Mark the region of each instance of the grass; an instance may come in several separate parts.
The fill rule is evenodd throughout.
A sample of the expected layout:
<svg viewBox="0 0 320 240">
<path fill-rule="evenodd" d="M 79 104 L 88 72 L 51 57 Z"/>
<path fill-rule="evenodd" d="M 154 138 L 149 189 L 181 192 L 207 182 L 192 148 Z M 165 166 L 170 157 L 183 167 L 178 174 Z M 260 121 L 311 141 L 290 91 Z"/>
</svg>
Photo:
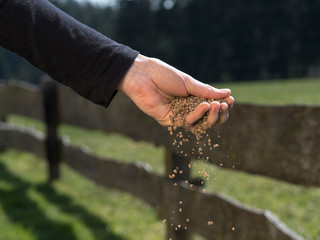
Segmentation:
<svg viewBox="0 0 320 240">
<path fill-rule="evenodd" d="M 0 172 L 1 176 L 0 185 L 0 240 L 34 240 L 38 239 L 43 240 L 60 239 L 70 240 L 74 239 L 81 240 L 108 239 L 116 240 L 127 239 L 164 239 L 164 234 L 163 224 L 157 221 L 155 212 L 148 205 L 128 194 L 113 190 L 103 188 L 96 185 L 62 165 L 62 172 L 63 178 L 52 185 L 46 184 L 46 167 L 44 162 L 29 154 L 12 151 L 7 151 L 0 155 Z"/>
<path fill-rule="evenodd" d="M 293 79 L 289 80 L 277 80 L 269 81 L 247 82 L 236 83 L 214 84 L 215 87 L 220 88 L 229 88 L 232 90 L 232 94 L 235 98 L 237 102 L 252 103 L 272 105 L 297 104 L 315 104 L 319 105 L 320 103 L 319 88 L 320 90 L 320 79 Z"/>
<path fill-rule="evenodd" d="M 33 155 L 10 150 L 0 153 L 0 240 L 21 240 L 80 239 L 139 239 L 158 240 L 165 238 L 165 226 L 157 219 L 155 210 L 129 194 L 97 186 L 66 167 L 62 165 L 62 179 L 50 186 L 46 184 L 46 172 L 45 163 Z M 193 175 L 197 175 L 199 170 L 206 167 L 212 179 L 206 183 L 209 191 L 221 192 L 249 205 L 264 209 L 269 209 L 291 228 L 307 239 L 320 239 L 320 188 L 307 188 L 261 177 L 198 163 L 194 164 Z M 115 134 L 107 134 L 97 131 L 91 131 L 63 125 L 60 129 L 60 134 L 68 136 L 72 144 L 79 145 L 86 145 L 92 153 L 107 157 L 111 157 L 121 161 L 133 161 L 143 162 L 151 165 L 154 172 L 164 174 L 164 149 L 144 142 L 134 142 L 128 138 Z M 234 84 L 216 85 L 218 87 L 230 87 L 237 101 L 270 104 L 320 104 L 320 96 L 316 91 L 320 86 L 320 80 L 299 80 Z M 33 126 L 40 130 L 44 129 L 42 123 L 19 117 L 10 117 L 9 122 Z"/>
</svg>

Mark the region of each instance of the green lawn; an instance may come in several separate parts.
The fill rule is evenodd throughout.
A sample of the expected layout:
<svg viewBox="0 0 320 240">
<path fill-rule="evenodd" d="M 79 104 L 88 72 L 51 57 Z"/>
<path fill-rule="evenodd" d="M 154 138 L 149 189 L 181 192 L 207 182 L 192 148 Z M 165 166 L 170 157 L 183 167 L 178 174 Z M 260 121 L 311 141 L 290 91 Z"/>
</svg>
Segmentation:
<svg viewBox="0 0 320 240">
<path fill-rule="evenodd" d="M 216 84 L 212 84 L 218 88 L 226 87 L 232 89 L 232 95 L 235 97 L 236 101 L 247 103 L 270 104 L 275 104 L 279 105 L 286 104 L 320 104 L 320 96 L 319 92 L 320 86 L 320 79 L 294 79 L 290 80 L 279 80 L 267 81 L 251 82 Z"/>
<path fill-rule="evenodd" d="M 165 239 L 165 226 L 157 219 L 155 210 L 129 194 L 97 186 L 66 167 L 62 165 L 62 178 L 50 186 L 46 184 L 46 169 L 44 161 L 30 154 L 10 150 L 0 153 L 0 240 L 26 240 L 75 239 L 79 240 L 102 239 L 141 239 L 156 240 Z M 202 163 L 194 164 L 193 174 L 197 176 L 197 171 L 205 166 L 211 176 L 215 176 L 216 181 L 211 180 L 206 183 L 209 191 L 221 192 L 235 198 L 244 203 L 264 209 L 269 209 L 290 227 L 307 239 L 320 239 L 320 188 L 307 188 L 252 175 L 219 168 L 212 166 L 207 167 Z M 121 161 L 137 161 L 150 164 L 155 172 L 164 174 L 164 149 L 147 143 L 133 141 L 125 137 L 115 134 L 107 134 L 97 131 L 91 131 L 63 125 L 60 130 L 60 135 L 68 135 L 73 145 L 86 145 L 94 154 L 115 158 Z M 293 103 L 314 104 L 320 103 L 320 95 L 317 91 L 320 87 L 320 79 L 298 81 L 296 80 L 282 82 L 278 81 L 269 82 L 226 84 L 218 84 L 217 87 L 230 87 L 236 100 L 240 102 L 252 102 L 272 104 L 289 104 Z M 43 124 L 20 117 L 10 117 L 9 121 L 18 124 L 31 125 L 38 129 L 43 130 Z"/>
</svg>

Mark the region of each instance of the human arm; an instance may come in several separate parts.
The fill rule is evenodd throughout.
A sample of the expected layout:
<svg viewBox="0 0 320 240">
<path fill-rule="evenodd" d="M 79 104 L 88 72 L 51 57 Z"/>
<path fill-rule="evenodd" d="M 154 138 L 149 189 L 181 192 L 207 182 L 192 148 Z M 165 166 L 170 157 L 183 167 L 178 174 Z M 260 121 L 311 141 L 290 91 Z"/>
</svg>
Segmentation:
<svg viewBox="0 0 320 240">
<path fill-rule="evenodd" d="M 46 0 L 0 0 L 0 44 L 25 58 L 34 65 L 47 73 L 54 79 L 70 87 L 81 95 L 98 104 L 107 106 L 118 89 L 122 91 L 130 97 L 142 111 L 153 117 L 162 125 L 170 125 L 170 110 L 167 100 L 174 96 L 186 96 L 190 94 L 207 98 L 226 98 L 228 104 L 215 102 L 210 104 L 206 103 L 200 104 L 198 108 L 188 116 L 185 123 L 189 125 L 198 120 L 205 112 L 209 111 L 208 121 L 210 125 L 217 123 L 223 123 L 228 117 L 228 105 L 231 106 L 233 101 L 228 90 L 221 91 L 199 82 L 189 76 L 158 60 L 144 57 L 128 47 L 115 42 L 94 30 L 82 24 L 55 7 Z"/>
<path fill-rule="evenodd" d="M 121 80 L 134 61 L 138 53 L 126 46 L 117 43 L 107 37 L 88 27 L 82 24 L 54 6 L 46 0 L 0 0 L 0 45 L 18 54 L 43 71 L 47 73 L 54 79 L 70 87 L 75 91 L 84 97 L 98 104 L 107 106 L 116 92 L 116 89 Z"/>
</svg>

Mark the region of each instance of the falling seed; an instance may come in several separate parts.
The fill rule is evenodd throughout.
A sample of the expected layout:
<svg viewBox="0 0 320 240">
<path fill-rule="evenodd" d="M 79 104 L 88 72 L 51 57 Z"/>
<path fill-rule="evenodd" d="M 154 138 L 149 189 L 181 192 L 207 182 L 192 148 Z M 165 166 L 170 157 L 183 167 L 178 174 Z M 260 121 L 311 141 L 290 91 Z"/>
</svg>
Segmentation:
<svg viewBox="0 0 320 240">
<path fill-rule="evenodd" d="M 235 227 L 232 227 L 232 231 L 235 231 Z"/>
<path fill-rule="evenodd" d="M 206 189 L 203 189 L 202 192 L 205 193 L 206 193 Z"/>
<path fill-rule="evenodd" d="M 187 217 L 186 222 L 189 222 L 191 220 L 188 218 Z"/>
<path fill-rule="evenodd" d="M 161 222 L 166 223 L 166 219 L 162 219 L 164 220 Z"/>
<path fill-rule="evenodd" d="M 180 201 L 179 204 L 182 204 L 184 202 Z"/>
<path fill-rule="evenodd" d="M 208 223 L 209 227 L 211 225 L 213 225 L 213 221 L 208 221 Z"/>
<path fill-rule="evenodd" d="M 179 212 L 182 212 L 182 208 L 179 208 Z"/>
<path fill-rule="evenodd" d="M 171 174 L 173 175 L 169 175 L 169 179 L 170 177 L 171 179 L 175 178 L 175 174 Z"/>
<path fill-rule="evenodd" d="M 181 224 L 180 225 L 179 223 L 178 228 L 181 228 Z"/>
</svg>

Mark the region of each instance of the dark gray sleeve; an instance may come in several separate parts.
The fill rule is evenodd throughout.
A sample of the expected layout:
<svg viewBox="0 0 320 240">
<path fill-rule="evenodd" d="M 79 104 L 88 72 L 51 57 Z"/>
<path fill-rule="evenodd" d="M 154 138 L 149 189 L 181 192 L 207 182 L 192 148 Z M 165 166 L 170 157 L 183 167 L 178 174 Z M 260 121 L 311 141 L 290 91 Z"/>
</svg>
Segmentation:
<svg viewBox="0 0 320 240">
<path fill-rule="evenodd" d="M 94 30 L 82 24 L 57 8 L 46 0 L 0 0 L 0 45 L 18 54 L 43 71 L 47 72 L 52 78 L 70 87 L 78 93 L 88 99 L 98 104 L 108 106 L 116 92 L 117 86 L 132 64 L 138 53 L 130 48 L 115 42 Z"/>
</svg>

